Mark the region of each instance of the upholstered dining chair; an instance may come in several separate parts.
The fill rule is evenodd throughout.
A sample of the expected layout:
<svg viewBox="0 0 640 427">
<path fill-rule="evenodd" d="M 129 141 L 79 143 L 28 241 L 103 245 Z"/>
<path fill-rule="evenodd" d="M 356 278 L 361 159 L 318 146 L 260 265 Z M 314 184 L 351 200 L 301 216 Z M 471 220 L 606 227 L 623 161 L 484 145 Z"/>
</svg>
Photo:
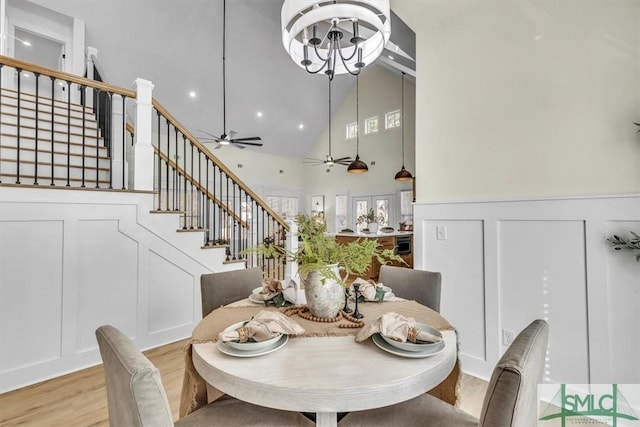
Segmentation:
<svg viewBox="0 0 640 427">
<path fill-rule="evenodd" d="M 378 281 L 390 287 L 396 296 L 410 300 L 414 300 L 438 312 L 440 308 L 441 282 L 441 273 L 412 269 L 408 268 L 383 265 L 380 269 Z"/>
<path fill-rule="evenodd" d="M 181 427 L 212 426 L 307 426 L 314 425 L 309 420 L 299 413 L 277 410 L 254 405 L 229 397 L 211 403 L 179 420 L 174 425 L 168 400 L 163 387 L 158 369 L 140 352 L 126 335 L 114 327 L 108 325 L 97 328 L 96 333 L 105 373 L 109 419 L 110 427 L 130 427 L 147 426 L 152 427 L 177 426 Z"/>
<path fill-rule="evenodd" d="M 548 323 L 539 319 L 534 321 L 520 333 L 501 358 L 493 371 L 483 404 L 479 420 L 461 410 L 442 401 L 428 394 L 424 394 L 406 402 L 378 409 L 349 413 L 338 425 L 342 427 L 405 426 L 454 427 L 532 427 L 537 425 L 537 385 L 541 382 L 544 366 L 549 332 Z"/>
<path fill-rule="evenodd" d="M 253 289 L 262 285 L 262 270 L 258 267 L 216 273 L 205 274 L 201 275 L 201 286 L 202 316 L 203 318 L 215 309 L 219 307 L 241 299 L 247 298 Z"/>
</svg>

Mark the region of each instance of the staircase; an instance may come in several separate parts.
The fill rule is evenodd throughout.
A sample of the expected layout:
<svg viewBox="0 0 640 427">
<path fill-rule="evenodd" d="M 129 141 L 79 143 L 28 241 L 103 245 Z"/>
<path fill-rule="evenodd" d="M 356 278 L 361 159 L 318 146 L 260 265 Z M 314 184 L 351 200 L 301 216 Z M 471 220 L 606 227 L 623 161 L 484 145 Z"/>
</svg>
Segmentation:
<svg viewBox="0 0 640 427">
<path fill-rule="evenodd" d="M 82 189 L 113 189 L 134 191 L 141 190 L 132 183 L 135 168 L 140 166 L 134 156 L 137 139 L 135 125 L 130 125 L 141 106 L 136 104 L 136 92 L 38 66 L 11 58 L 0 56 L 0 80 L 4 83 L 0 93 L 0 184 Z M 203 250 L 224 248 L 226 263 L 240 263 L 244 266 L 261 266 L 268 277 L 284 278 L 285 265 L 245 255 L 246 248 L 268 241 L 283 245 L 288 225 L 262 200 L 223 164 L 164 108 L 156 99 L 152 99 L 150 141 L 143 141 L 153 147 L 153 161 L 143 166 L 153 172 L 153 188 L 142 188 L 154 193 L 154 213 L 170 214 L 179 218 L 178 232 L 201 233 Z"/>
<path fill-rule="evenodd" d="M 49 97 L 37 97 L 33 94 L 3 88 L 0 92 L 0 182 L 27 185 L 40 185 L 84 187 L 100 188 L 109 186 L 110 180 L 110 164 L 109 151 L 99 130 L 94 112 L 91 108 L 63 101 L 56 101 Z"/>
<path fill-rule="evenodd" d="M 224 165 L 151 95 L 152 84 L 138 78 L 135 91 L 40 67 L 35 64 L 0 56 L 0 283 L 0 393 L 100 363 L 94 332 L 102 324 L 114 324 L 133 338 L 140 349 L 150 348 L 189 337 L 200 318 L 200 278 L 201 274 L 257 266 L 263 269 L 265 277 L 285 278 L 285 264 L 245 254 L 245 250 L 262 242 L 283 245 L 289 227 L 266 203 Z"/>
</svg>

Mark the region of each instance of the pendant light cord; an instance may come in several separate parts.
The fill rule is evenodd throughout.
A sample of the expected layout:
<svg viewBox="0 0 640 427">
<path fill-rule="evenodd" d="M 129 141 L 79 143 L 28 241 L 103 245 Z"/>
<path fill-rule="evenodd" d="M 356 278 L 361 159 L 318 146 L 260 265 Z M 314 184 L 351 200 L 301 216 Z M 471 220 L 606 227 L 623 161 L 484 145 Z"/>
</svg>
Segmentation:
<svg viewBox="0 0 640 427">
<path fill-rule="evenodd" d="M 359 127 L 359 75 L 360 74 L 356 75 L 356 134 L 357 150 L 356 157 L 359 158 L 359 134 L 360 136 Z"/>
<path fill-rule="evenodd" d="M 331 151 L 331 131 L 332 133 L 331 126 L 331 79 L 328 79 L 329 87 L 329 135 L 329 156 L 330 158 L 332 154 Z"/>
<path fill-rule="evenodd" d="M 223 67 L 222 71 L 223 83 L 223 132 L 226 136 L 226 0 L 223 0 L 223 36 L 222 40 L 223 42 L 222 51 Z"/>
<path fill-rule="evenodd" d="M 404 116 L 404 78 L 405 74 L 406 73 L 402 72 L 401 95 L 401 121 L 402 130 L 401 128 L 402 136 L 402 167 L 404 170 L 405 164 L 404 141 L 404 133 L 405 129 L 404 122 L 405 117 Z"/>
</svg>

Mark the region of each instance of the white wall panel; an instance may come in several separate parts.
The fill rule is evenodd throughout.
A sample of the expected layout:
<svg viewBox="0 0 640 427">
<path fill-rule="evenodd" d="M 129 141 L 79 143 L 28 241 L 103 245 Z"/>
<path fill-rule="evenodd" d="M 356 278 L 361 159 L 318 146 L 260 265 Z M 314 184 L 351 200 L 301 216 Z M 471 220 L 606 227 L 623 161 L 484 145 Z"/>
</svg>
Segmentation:
<svg viewBox="0 0 640 427">
<path fill-rule="evenodd" d="M 421 238 L 423 246 L 421 268 L 426 270 L 442 272 L 441 313 L 449 319 L 459 333 L 460 351 L 468 358 L 486 361 L 484 289 L 484 255 L 483 246 L 484 240 L 483 221 L 479 220 L 463 221 L 428 220 L 423 223 Z M 446 239 L 438 239 L 438 228 L 446 234 Z"/>
<path fill-rule="evenodd" d="M 0 225 L 0 257 L 2 264 L 0 271 L 0 341 L 0 372 L 4 373 L 13 370 L 56 359 L 61 356 L 62 279 L 62 247 L 63 221 L 33 221 L 5 220 L 4 215 Z"/>
<path fill-rule="evenodd" d="M 77 351 L 84 351 L 97 348 L 94 331 L 101 325 L 110 324 L 120 329 L 132 337 L 136 337 L 137 311 L 137 253 L 138 243 L 119 232 L 119 220 L 94 220 L 86 219 L 77 222 L 77 241 L 78 253 L 77 261 L 69 260 L 77 265 L 77 315 L 76 319 L 77 343 Z"/>
<path fill-rule="evenodd" d="M 502 330 L 519 331 L 535 318 L 548 318 L 551 327 L 549 357 L 545 381 L 565 383 L 640 383 L 640 369 L 637 362 L 640 346 L 640 268 L 631 251 L 614 251 L 605 240 L 613 234 L 640 233 L 640 194 L 531 200 L 424 203 L 414 205 L 416 268 L 443 272 L 442 311 L 460 331 L 462 368 L 468 373 L 487 378 L 506 347 L 502 343 Z M 435 234 L 437 225 L 447 226 L 447 241 L 437 240 Z M 485 340 L 485 360 L 478 359 L 478 336 Z M 481 323 L 485 333 L 468 335 L 467 330 L 476 331 Z M 483 232 L 470 225 L 483 223 Z M 479 285 L 484 284 L 484 294 L 477 293 Z M 480 309 L 484 309 L 484 318 L 480 319 Z M 482 269 L 475 264 L 482 259 Z M 462 290 L 452 294 L 449 289 Z"/>
<path fill-rule="evenodd" d="M 608 251 L 606 261 L 608 305 L 605 310 L 610 314 L 610 328 L 609 333 L 604 339 L 609 342 L 606 346 L 611 364 L 611 377 L 613 383 L 640 383 L 640 364 L 629 362 L 640 358 L 640 263 L 635 262 L 635 255 L 629 250 Z M 630 237 L 629 230 L 635 230 L 639 235 L 640 221 L 611 221 L 606 224 L 607 236 L 615 234 L 626 237 Z"/>
<path fill-rule="evenodd" d="M 194 305 L 194 287 L 195 277 L 168 259 L 163 257 L 156 253 L 149 252 L 149 271 L 148 326 L 150 335 L 168 329 L 189 324 L 193 321 Z"/>
<path fill-rule="evenodd" d="M 129 335 L 142 350 L 188 337 L 200 316 L 199 278 L 201 274 L 243 268 L 242 264 L 223 265 L 224 249 L 200 249 L 202 241 L 193 233 L 176 233 L 176 221 L 151 213 L 153 195 L 140 193 L 37 189 L 0 187 L 0 393 L 100 363 L 94 332 L 100 324 L 113 324 Z M 179 234 L 193 234 L 188 240 Z"/>
<path fill-rule="evenodd" d="M 588 333 L 586 295 L 584 227 L 583 221 L 498 221 L 498 254 L 500 313 L 501 328 L 517 333 L 526 327 L 534 318 L 543 318 L 550 323 L 550 339 L 547 365 L 544 378 L 547 383 L 589 383 L 588 360 Z M 502 343 L 503 351 L 508 347 Z"/>
</svg>

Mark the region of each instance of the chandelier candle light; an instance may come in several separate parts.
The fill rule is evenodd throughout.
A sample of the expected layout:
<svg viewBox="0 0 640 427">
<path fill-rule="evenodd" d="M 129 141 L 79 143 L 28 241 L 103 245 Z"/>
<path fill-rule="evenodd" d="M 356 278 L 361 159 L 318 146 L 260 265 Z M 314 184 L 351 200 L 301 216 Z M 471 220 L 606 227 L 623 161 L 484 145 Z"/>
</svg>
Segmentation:
<svg viewBox="0 0 640 427">
<path fill-rule="evenodd" d="M 285 0 L 281 10 L 281 18 L 283 45 L 295 63 L 311 74 L 315 74 L 322 71 L 332 79 L 335 74 L 359 74 L 360 70 L 375 61 L 382 52 L 390 37 L 391 31 L 389 0 L 324 1 L 320 0 Z"/>
</svg>

